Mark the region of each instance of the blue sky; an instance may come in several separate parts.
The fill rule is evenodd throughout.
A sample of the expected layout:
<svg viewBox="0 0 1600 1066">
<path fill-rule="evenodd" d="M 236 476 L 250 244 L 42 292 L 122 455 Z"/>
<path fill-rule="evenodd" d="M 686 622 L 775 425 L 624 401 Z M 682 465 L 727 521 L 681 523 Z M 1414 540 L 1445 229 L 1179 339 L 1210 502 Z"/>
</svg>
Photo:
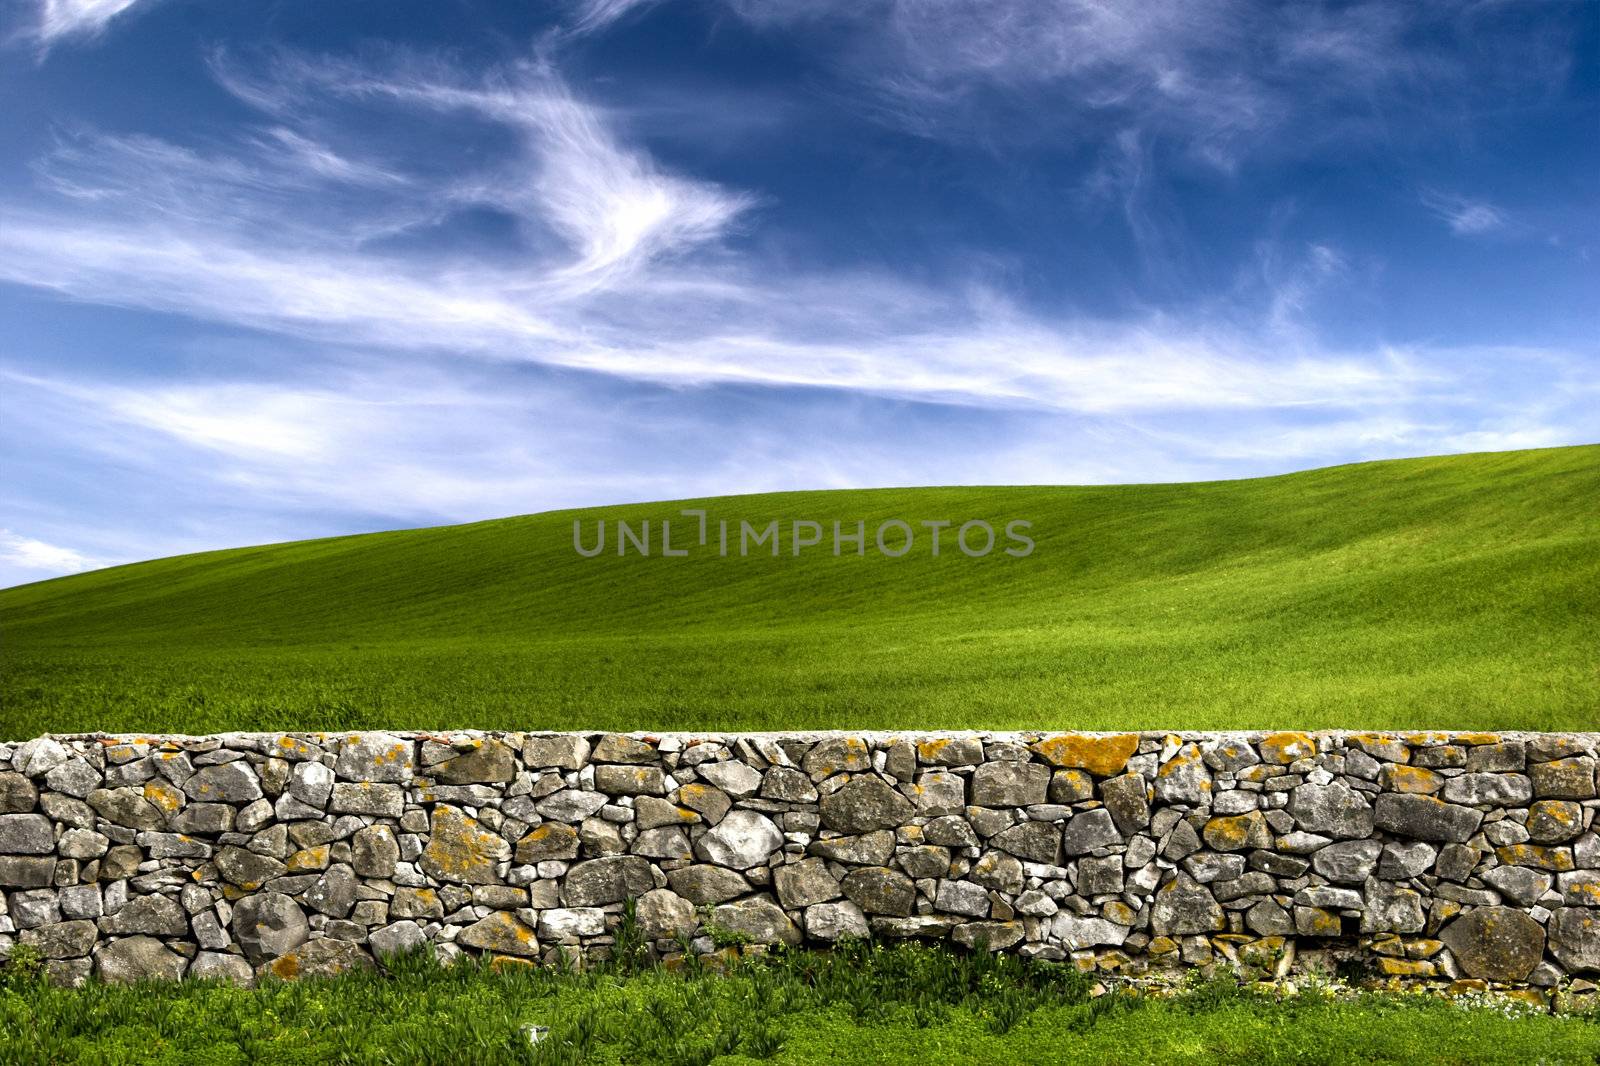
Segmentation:
<svg viewBox="0 0 1600 1066">
<path fill-rule="evenodd" d="M 376 0 L 6 0 L 0 8 L 0 585 L 176 552 L 615 502 L 782 489 L 924 484 L 1124 482 L 1251 476 L 1361 459 L 1592 442 L 1600 430 L 1600 3 L 1562 0 L 1306 3 L 1055 0 L 577 0 L 567 3 Z"/>
</svg>

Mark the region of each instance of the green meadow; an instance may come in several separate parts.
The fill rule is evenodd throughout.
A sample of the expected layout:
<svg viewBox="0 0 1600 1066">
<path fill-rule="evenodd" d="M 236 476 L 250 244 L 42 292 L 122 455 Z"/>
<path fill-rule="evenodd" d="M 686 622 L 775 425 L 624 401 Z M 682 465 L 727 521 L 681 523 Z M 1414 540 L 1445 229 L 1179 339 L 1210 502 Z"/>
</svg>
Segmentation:
<svg viewBox="0 0 1600 1066">
<path fill-rule="evenodd" d="M 1168 998 L 1097 988 L 1069 965 L 1024 963 L 1012 956 L 961 955 L 935 948 L 844 945 L 834 953 L 801 952 L 741 963 L 724 973 L 607 966 L 579 973 L 518 965 L 502 973 L 468 962 L 445 969 L 423 957 L 392 960 L 392 973 L 362 972 L 247 988 L 196 982 L 54 988 L 20 965 L 0 969 L 0 1064 L 91 1063 L 101 1066 L 306 1066 L 310 1064 L 526 1064 L 530 1066 L 836 1066 L 840 1063 L 909 1066 L 939 1062 L 1026 1066 L 1139 1066 L 1152 1063 L 1443 1066 L 1589 1066 L 1600 1057 L 1600 1017 L 1590 1009 L 1557 1015 L 1524 1003 L 1448 1000 L 1433 994 L 1359 993 L 1314 979 L 1286 998 L 1223 978 L 1194 982 Z"/>
<path fill-rule="evenodd" d="M 1094 487 L 963 487 L 781 493 L 555 512 L 469 524 L 235 549 L 139 563 L 0 591 L 0 736 L 19 739 L 45 731 L 183 731 L 388 728 L 622 729 L 967 728 L 1091 729 L 1296 727 L 1586 729 L 1600 724 L 1600 445 L 1367 463 L 1254 480 Z M 935 558 L 922 520 L 989 521 L 1000 536 L 989 555 L 966 557 L 946 528 Z M 911 522 L 919 537 L 905 556 L 891 559 L 872 546 L 872 530 L 890 518 Z M 781 524 L 781 552 L 736 553 L 739 521 Z M 867 554 L 832 554 L 832 521 L 867 523 Z M 652 530 L 651 555 L 615 554 L 617 520 Z M 1004 555 L 1006 522 L 1030 521 L 1031 555 Z M 589 559 L 573 550 L 574 519 L 592 548 L 599 518 L 608 525 L 606 551 Z M 824 543 L 792 554 L 793 521 L 821 522 Z M 710 543 L 702 549 L 685 507 L 708 511 Z M 661 519 L 689 556 L 660 556 Z M 730 556 L 715 552 L 719 518 L 734 530 Z"/>
</svg>

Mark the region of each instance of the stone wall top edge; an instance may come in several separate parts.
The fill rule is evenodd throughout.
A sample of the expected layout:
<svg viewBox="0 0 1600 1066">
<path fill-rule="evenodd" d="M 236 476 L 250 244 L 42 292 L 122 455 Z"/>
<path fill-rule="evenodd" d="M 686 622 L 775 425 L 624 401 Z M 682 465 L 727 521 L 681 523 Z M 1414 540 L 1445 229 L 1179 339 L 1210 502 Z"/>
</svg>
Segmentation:
<svg viewBox="0 0 1600 1066">
<path fill-rule="evenodd" d="M 469 729 L 403 730 L 399 729 L 234 731 L 200 734 L 140 732 L 104 732 L 50 733 L 35 737 L 0 739 L 0 744 L 19 744 L 46 737 L 60 741 L 82 741 L 86 740 L 195 742 L 220 738 L 249 738 L 291 736 L 334 738 L 376 733 L 414 739 L 472 736 L 497 737 L 509 735 L 594 737 L 614 733 L 631 737 L 707 741 L 780 738 L 816 741 L 839 737 L 861 737 L 866 739 L 975 737 L 995 741 L 1029 741 L 1043 737 L 1064 736 L 1098 737 L 1135 734 L 1145 739 L 1178 736 L 1188 740 L 1243 738 L 1255 740 L 1281 732 L 1296 732 L 1318 737 L 1390 736 L 1418 740 L 1425 737 L 1447 742 L 1453 739 L 1492 736 L 1510 740 L 1543 736 L 1565 736 L 1600 741 L 1600 731 L 1559 731 L 1436 729 L 1305 729 L 1288 726 L 1278 729 L 1192 730 L 1178 728 L 1155 730 L 1081 730 L 1063 729 L 999 730 L 943 730 L 937 729 L 730 731 L 706 730 L 549 730 Z"/>
</svg>

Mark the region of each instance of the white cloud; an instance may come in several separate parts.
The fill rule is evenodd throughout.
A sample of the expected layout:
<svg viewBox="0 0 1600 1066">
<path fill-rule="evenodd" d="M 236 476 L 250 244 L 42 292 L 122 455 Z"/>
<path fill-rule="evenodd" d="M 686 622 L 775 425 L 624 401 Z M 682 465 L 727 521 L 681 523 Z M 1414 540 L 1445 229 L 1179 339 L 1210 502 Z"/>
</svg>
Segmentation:
<svg viewBox="0 0 1600 1066">
<path fill-rule="evenodd" d="M 72 549 L 18 534 L 6 529 L 0 529 L 0 567 L 33 573 L 33 579 L 83 571 L 109 565 L 109 561 L 95 559 Z"/>
<path fill-rule="evenodd" d="M 62 37 L 95 35 L 100 32 L 115 18 L 139 0 L 40 0 L 36 33 L 41 41 L 47 43 Z"/>
<path fill-rule="evenodd" d="M 1504 211 L 1489 202 L 1432 190 L 1425 190 L 1421 196 L 1421 203 L 1446 223 L 1456 235 L 1469 237 L 1482 235 L 1507 229 L 1508 219 Z"/>
</svg>

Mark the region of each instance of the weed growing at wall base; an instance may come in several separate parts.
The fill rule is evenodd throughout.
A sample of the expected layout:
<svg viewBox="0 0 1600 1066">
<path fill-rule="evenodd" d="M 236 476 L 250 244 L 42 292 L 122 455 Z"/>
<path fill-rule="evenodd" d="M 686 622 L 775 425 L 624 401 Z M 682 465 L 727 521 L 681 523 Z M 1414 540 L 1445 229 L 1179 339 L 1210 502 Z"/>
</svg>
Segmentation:
<svg viewBox="0 0 1600 1066">
<path fill-rule="evenodd" d="M 0 1064 L 77 1063 L 178 1066 L 366 1064 L 711 1066 L 968 1063 L 1064 1066 L 1171 1063 L 1444 1064 L 1591 1066 L 1600 1054 L 1600 1023 L 1593 1014 L 1556 1016 L 1505 1005 L 1464 1005 L 1435 997 L 1304 988 L 1291 997 L 1258 992 L 1228 979 L 1196 982 L 1168 998 L 1099 989 L 1067 967 L 921 947 L 854 944 L 833 953 L 782 953 L 735 962 L 723 972 L 693 965 L 624 972 L 612 966 L 576 973 L 521 966 L 439 965 L 425 955 L 391 958 L 387 975 L 372 971 L 244 989 L 215 984 L 49 986 L 27 969 L 13 966 L 0 979 Z"/>
</svg>

